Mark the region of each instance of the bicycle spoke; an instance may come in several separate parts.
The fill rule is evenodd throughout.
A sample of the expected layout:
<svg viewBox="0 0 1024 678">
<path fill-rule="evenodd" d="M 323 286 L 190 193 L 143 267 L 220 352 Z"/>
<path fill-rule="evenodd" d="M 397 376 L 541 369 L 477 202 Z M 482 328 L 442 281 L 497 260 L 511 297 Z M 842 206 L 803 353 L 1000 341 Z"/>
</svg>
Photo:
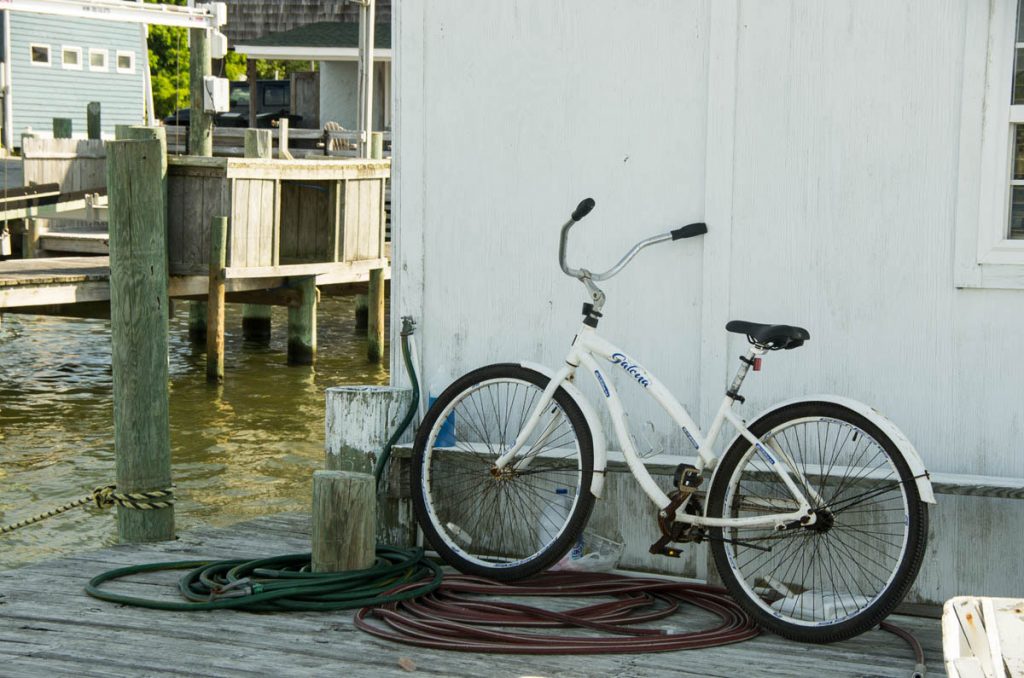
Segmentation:
<svg viewBox="0 0 1024 678">
<path fill-rule="evenodd" d="M 786 420 L 780 416 L 780 423 L 760 436 L 765 445 L 771 445 L 811 504 L 816 519 L 806 524 L 790 523 L 782 533 L 772 525 L 733 527 L 722 531 L 738 543 L 714 546 L 728 549 L 733 556 L 725 562 L 750 600 L 766 613 L 766 624 L 777 619 L 817 629 L 823 624 L 857 617 L 873 606 L 889 588 L 907 551 L 908 520 L 906 484 L 886 448 L 862 428 L 832 416 L 811 416 Z M 764 461 L 754 446 L 746 446 L 729 468 L 726 516 L 738 518 L 769 517 L 793 512 L 799 506 L 775 469 Z M 755 545 L 771 546 L 770 552 L 756 551 Z"/>
</svg>

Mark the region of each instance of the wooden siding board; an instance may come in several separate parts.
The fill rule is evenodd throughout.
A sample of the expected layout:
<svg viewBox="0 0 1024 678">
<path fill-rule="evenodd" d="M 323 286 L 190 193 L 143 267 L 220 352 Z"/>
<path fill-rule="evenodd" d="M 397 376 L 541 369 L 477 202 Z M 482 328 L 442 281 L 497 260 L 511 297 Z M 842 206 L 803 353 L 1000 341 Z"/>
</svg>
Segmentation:
<svg viewBox="0 0 1024 678">
<path fill-rule="evenodd" d="M 298 188 L 291 182 L 281 182 L 280 186 L 281 202 L 279 263 L 294 260 L 298 251 L 297 240 L 298 236 L 299 210 L 300 201 L 298 197 Z"/>
<path fill-rule="evenodd" d="M 168 176 L 168 214 L 167 218 L 168 230 L 168 242 L 170 271 L 176 271 L 184 262 L 184 193 L 183 178 Z"/>
<path fill-rule="evenodd" d="M 11 12 L 11 73 L 13 105 L 12 126 L 14 142 L 20 145 L 20 134 L 28 126 L 39 132 L 49 132 L 53 117 L 71 117 L 75 134 L 84 136 L 86 129 L 86 105 L 91 101 L 101 102 L 103 132 L 112 135 L 116 124 L 142 124 L 144 114 L 144 74 L 147 67 L 147 55 L 140 53 L 143 27 L 136 24 L 49 16 Z M 62 68 L 61 45 L 82 47 L 83 70 L 71 70 Z M 34 66 L 30 63 L 29 45 L 33 43 L 49 44 L 51 49 L 51 66 Z M 88 51 L 90 47 L 108 50 L 108 68 L 107 72 L 91 71 L 88 64 Z M 116 54 L 118 50 L 132 52 L 135 56 L 135 72 L 130 74 L 116 72 Z"/>
<path fill-rule="evenodd" d="M 232 212 L 229 238 L 230 246 L 228 261 L 227 265 L 233 267 L 238 266 L 243 267 L 247 265 L 248 248 L 247 243 L 248 230 L 250 226 L 250 210 L 249 199 L 252 182 L 248 180 L 232 180 Z"/>
<path fill-rule="evenodd" d="M 273 180 L 265 180 L 261 182 L 262 188 L 262 197 L 260 209 L 261 219 L 261 226 L 258 247 L 259 256 L 254 263 L 258 266 L 269 266 L 274 264 L 274 242 L 278 217 L 276 210 L 276 192 L 277 182 Z"/>
</svg>

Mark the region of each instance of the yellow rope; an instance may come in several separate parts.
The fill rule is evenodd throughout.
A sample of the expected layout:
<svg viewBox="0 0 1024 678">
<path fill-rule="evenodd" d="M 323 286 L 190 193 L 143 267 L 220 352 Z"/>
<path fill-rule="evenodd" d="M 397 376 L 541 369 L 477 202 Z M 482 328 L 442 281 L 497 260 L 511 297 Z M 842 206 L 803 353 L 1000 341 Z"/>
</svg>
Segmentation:
<svg viewBox="0 0 1024 678">
<path fill-rule="evenodd" d="M 90 494 L 56 508 L 21 521 L 0 527 L 0 534 L 5 534 L 66 512 L 83 505 L 93 503 L 99 508 L 108 508 L 118 505 L 127 508 L 142 510 L 151 510 L 169 508 L 173 506 L 173 489 L 126 493 L 117 492 L 114 484 L 94 489 Z"/>
</svg>

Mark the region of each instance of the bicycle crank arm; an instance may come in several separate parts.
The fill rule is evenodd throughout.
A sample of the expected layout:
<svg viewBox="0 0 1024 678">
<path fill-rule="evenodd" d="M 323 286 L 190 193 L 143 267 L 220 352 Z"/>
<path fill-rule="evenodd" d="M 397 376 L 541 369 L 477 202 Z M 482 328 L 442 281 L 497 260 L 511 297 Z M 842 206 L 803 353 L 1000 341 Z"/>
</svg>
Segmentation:
<svg viewBox="0 0 1024 678">
<path fill-rule="evenodd" d="M 664 536 L 649 547 L 649 552 L 653 555 L 660 555 L 677 558 L 681 557 L 681 550 L 680 550 L 667 545 L 671 540 L 668 536 Z M 746 541 L 724 538 L 719 538 L 702 535 L 701 537 L 694 539 L 694 543 L 699 543 L 704 540 L 722 542 L 746 547 L 766 552 L 770 552 L 773 548 L 761 546 Z"/>
</svg>

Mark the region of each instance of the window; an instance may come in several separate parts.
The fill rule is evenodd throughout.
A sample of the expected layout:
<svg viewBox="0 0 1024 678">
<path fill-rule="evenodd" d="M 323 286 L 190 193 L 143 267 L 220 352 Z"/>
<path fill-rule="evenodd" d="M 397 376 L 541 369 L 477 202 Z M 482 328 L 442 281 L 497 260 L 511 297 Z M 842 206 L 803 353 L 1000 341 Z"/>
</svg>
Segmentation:
<svg viewBox="0 0 1024 678">
<path fill-rule="evenodd" d="M 108 55 L 108 51 L 105 49 L 90 48 L 89 53 L 89 66 L 91 71 L 108 71 L 108 66 L 107 61 Z"/>
<path fill-rule="evenodd" d="M 286 107 L 290 105 L 290 84 L 286 81 L 280 81 L 280 83 L 268 83 L 264 86 L 263 97 L 263 104 L 267 107 Z"/>
<path fill-rule="evenodd" d="M 63 69 L 82 70 L 82 48 L 76 47 L 63 46 L 61 51 L 62 59 L 62 65 Z"/>
<path fill-rule="evenodd" d="M 30 44 L 30 60 L 32 65 L 37 66 L 51 66 L 50 53 L 50 45 Z"/>
<path fill-rule="evenodd" d="M 135 53 L 130 51 L 116 51 L 116 71 L 119 73 L 135 73 Z"/>
<path fill-rule="evenodd" d="M 969 9 L 970 37 L 965 41 L 957 199 L 954 279 L 957 286 L 1024 290 L 1024 0 L 995 0 Z"/>
</svg>

